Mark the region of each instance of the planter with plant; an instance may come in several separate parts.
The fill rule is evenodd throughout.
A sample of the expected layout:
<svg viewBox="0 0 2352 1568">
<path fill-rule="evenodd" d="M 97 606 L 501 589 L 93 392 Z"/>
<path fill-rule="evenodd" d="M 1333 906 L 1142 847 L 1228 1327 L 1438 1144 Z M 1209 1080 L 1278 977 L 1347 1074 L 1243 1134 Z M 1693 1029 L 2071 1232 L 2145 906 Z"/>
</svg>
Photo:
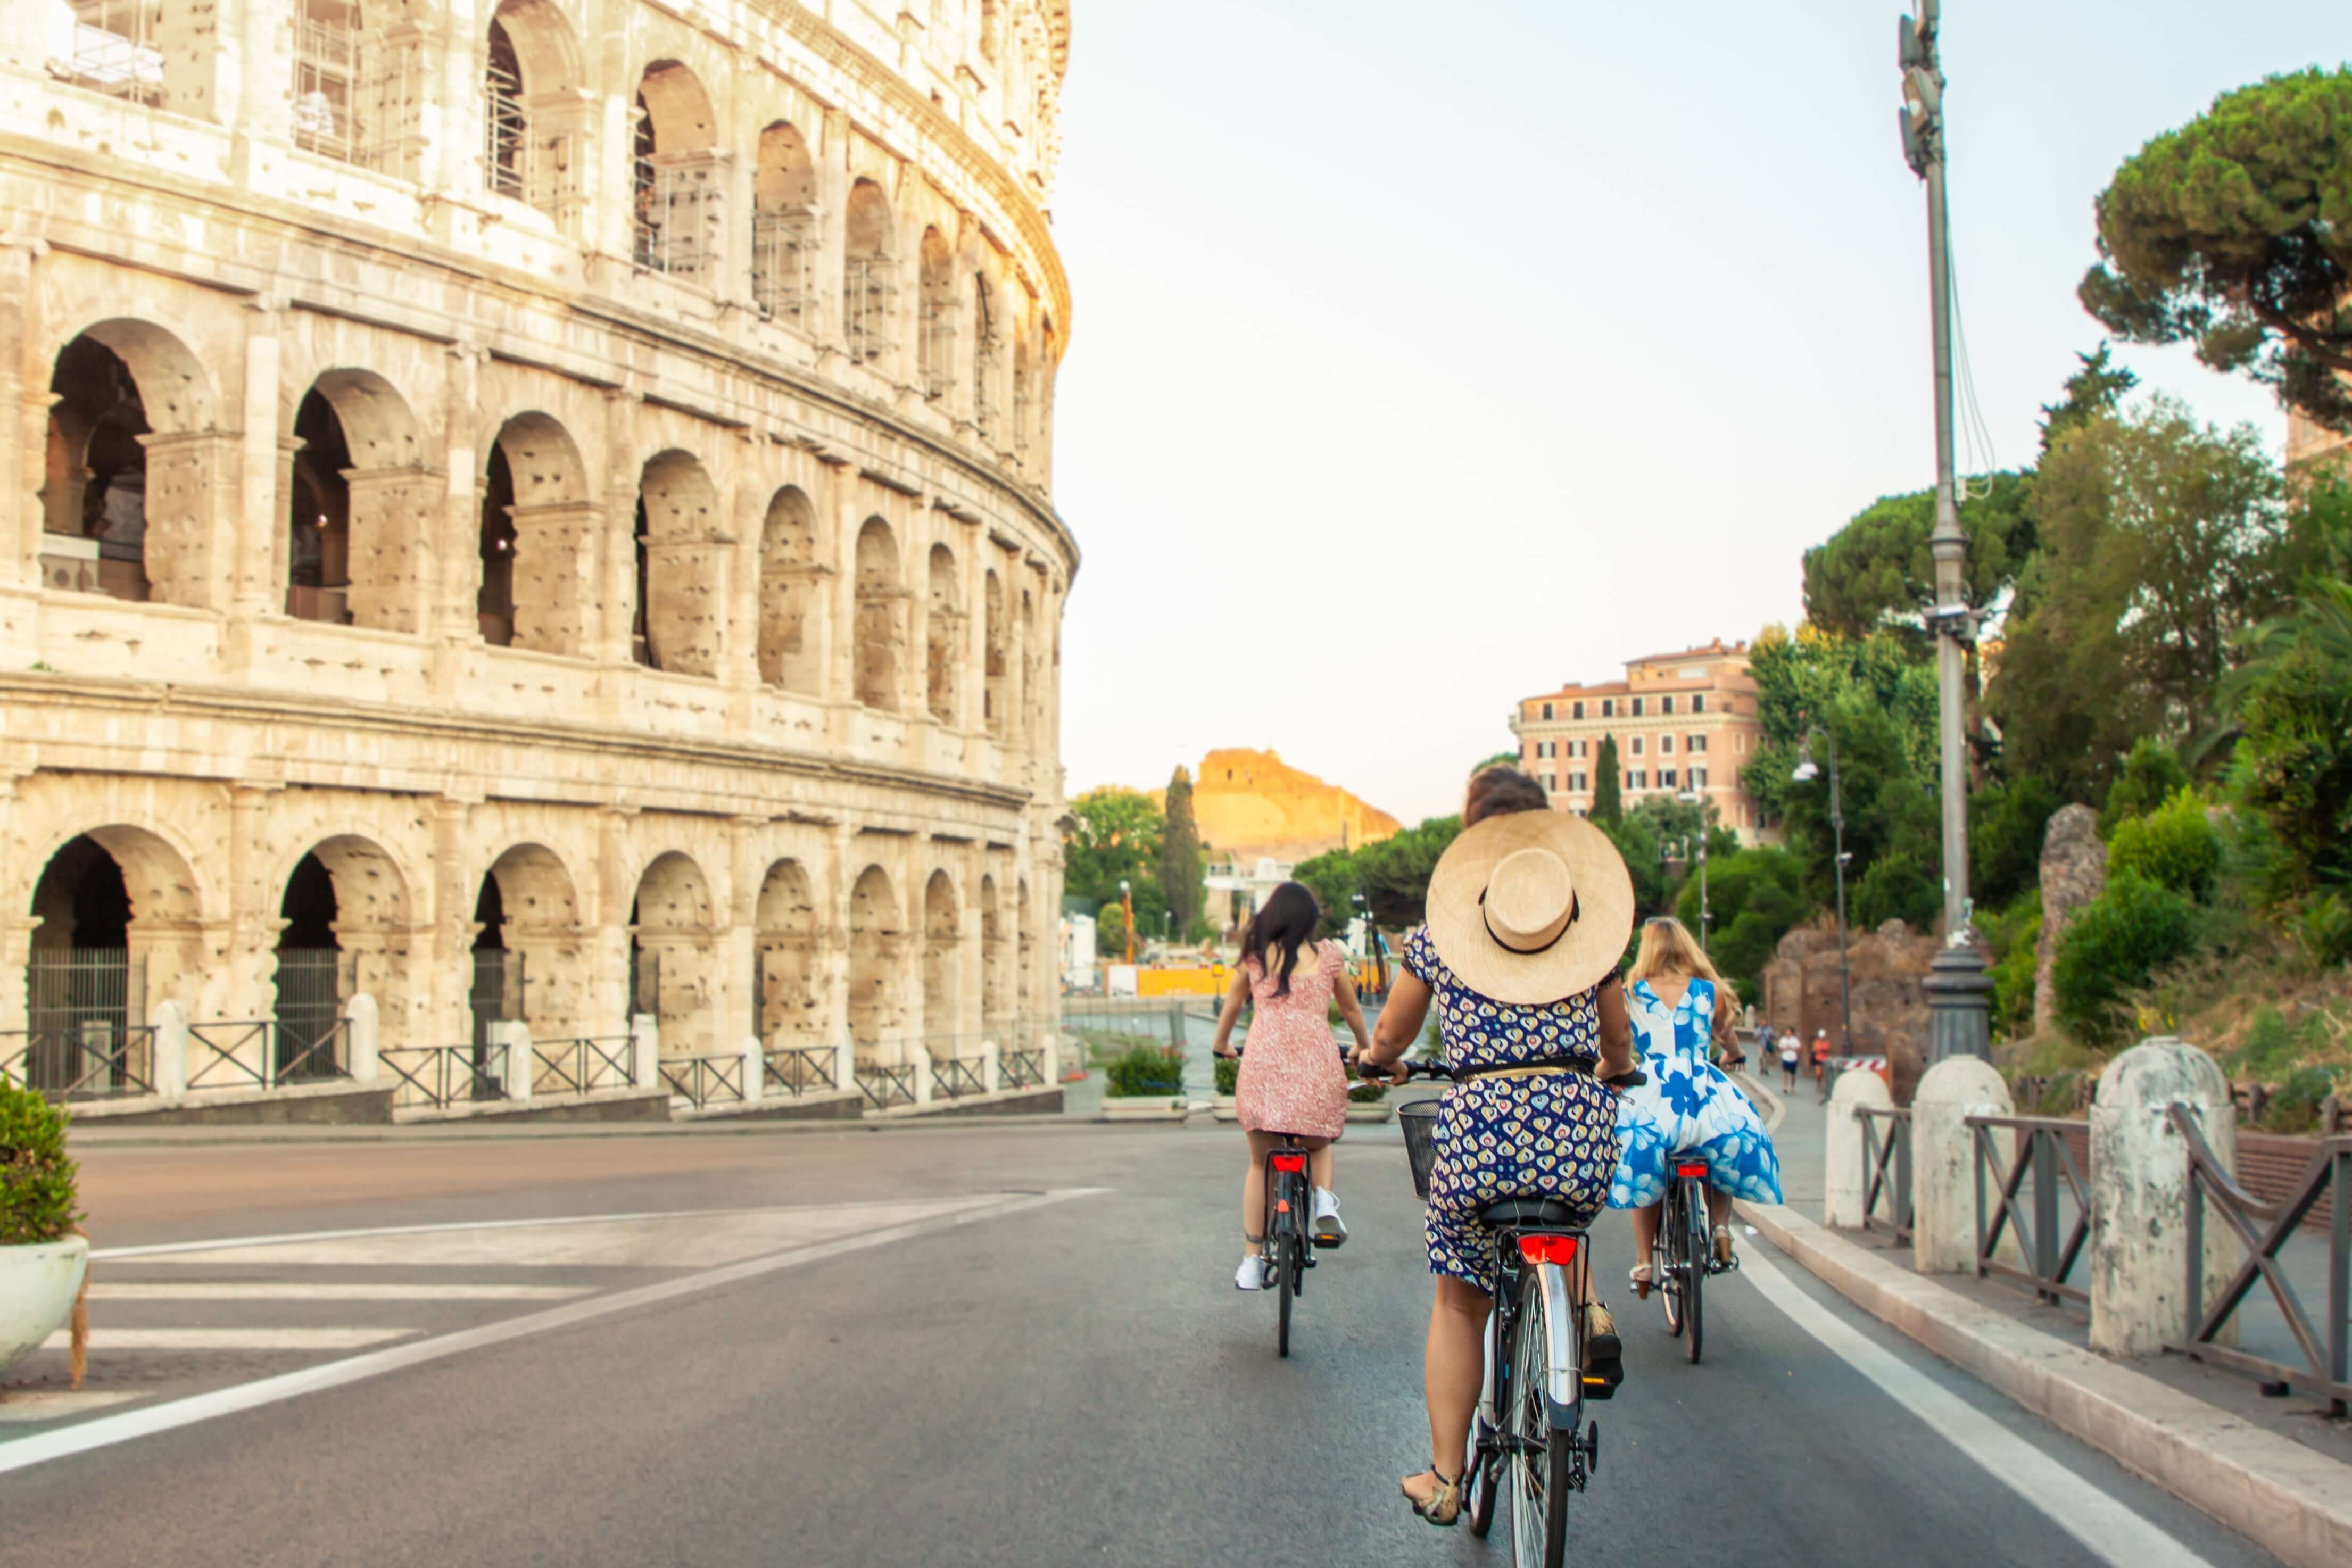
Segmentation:
<svg viewBox="0 0 2352 1568">
<path fill-rule="evenodd" d="M 1346 1117 L 1349 1122 L 1386 1122 L 1393 1116 L 1394 1107 L 1388 1103 L 1389 1085 L 1383 1082 L 1359 1082 L 1349 1090 Z"/>
<path fill-rule="evenodd" d="M 1181 1047 L 1138 1043 L 1105 1064 L 1106 1091 L 1102 1114 L 1105 1120 L 1181 1120 L 1188 1111 L 1182 1083 L 1184 1053 Z"/>
<path fill-rule="evenodd" d="M 1220 1058 L 1214 1060 L 1214 1093 L 1212 1112 L 1216 1120 L 1229 1122 L 1237 1120 L 1237 1081 L 1240 1063 L 1238 1058 Z"/>
<path fill-rule="evenodd" d="M 86 1334 L 79 1310 L 89 1246 L 77 1227 L 81 1217 L 76 1207 L 76 1166 L 65 1153 L 65 1115 L 38 1094 L 0 1080 L 0 1369 L 37 1348 L 70 1318 L 75 1319 L 73 1373 L 75 1385 L 80 1383 Z"/>
</svg>

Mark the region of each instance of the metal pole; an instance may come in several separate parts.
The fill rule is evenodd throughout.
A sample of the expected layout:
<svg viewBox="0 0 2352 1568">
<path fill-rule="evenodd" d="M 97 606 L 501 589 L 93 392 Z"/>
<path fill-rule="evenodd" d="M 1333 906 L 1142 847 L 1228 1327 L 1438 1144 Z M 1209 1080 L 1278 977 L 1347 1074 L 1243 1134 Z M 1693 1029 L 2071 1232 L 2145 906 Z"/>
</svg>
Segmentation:
<svg viewBox="0 0 2352 1568">
<path fill-rule="evenodd" d="M 1828 751 L 1832 796 L 1831 819 L 1833 833 L 1833 854 L 1837 895 L 1837 919 L 1841 972 L 1842 1028 L 1841 1048 L 1847 1054 L 1853 1054 L 1849 948 L 1844 877 L 1845 856 L 1843 848 L 1842 792 L 1834 732 L 1823 727 Z"/>
</svg>

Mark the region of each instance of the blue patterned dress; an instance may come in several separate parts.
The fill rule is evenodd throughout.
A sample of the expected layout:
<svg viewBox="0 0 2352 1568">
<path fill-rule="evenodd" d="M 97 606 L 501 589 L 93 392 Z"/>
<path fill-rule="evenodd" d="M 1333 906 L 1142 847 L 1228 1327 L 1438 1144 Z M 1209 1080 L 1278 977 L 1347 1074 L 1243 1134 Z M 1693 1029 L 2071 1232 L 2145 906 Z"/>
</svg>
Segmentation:
<svg viewBox="0 0 2352 1568">
<path fill-rule="evenodd" d="M 1425 1231 L 1431 1270 L 1494 1293 L 1493 1235 L 1477 1218 L 1481 1208 L 1509 1197 L 1548 1197 L 1569 1206 L 1585 1224 L 1603 1207 L 1617 1155 L 1614 1094 L 1589 1075 L 1562 1073 L 1516 1078 L 1481 1077 L 1448 1088 L 1437 1120 Z M 1599 1059 L 1597 990 L 1535 1007 L 1499 1003 L 1470 989 L 1443 963 L 1424 926 L 1407 935 L 1401 963 L 1432 990 L 1448 1067 L 1528 1065 L 1551 1058 Z"/>
<path fill-rule="evenodd" d="M 1628 993 L 1629 1010 L 1649 1082 L 1626 1092 L 1618 1108 L 1617 1127 L 1622 1149 L 1609 1192 L 1609 1207 L 1632 1208 L 1659 1202 L 1665 1192 L 1670 1157 L 1702 1159 L 1708 1167 L 1707 1186 L 1753 1202 L 1780 1204 L 1781 1196 L 1778 1156 L 1756 1108 L 1706 1057 L 1717 990 L 1712 981 L 1694 976 L 1676 1007 L 1665 1005 L 1645 979 L 1634 981 Z"/>
</svg>

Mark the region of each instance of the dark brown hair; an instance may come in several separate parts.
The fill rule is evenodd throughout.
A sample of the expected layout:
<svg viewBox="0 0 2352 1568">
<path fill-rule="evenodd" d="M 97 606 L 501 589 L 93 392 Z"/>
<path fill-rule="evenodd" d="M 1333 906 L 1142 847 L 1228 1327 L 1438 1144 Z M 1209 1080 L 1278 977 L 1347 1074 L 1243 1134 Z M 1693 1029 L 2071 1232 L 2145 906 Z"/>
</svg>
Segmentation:
<svg viewBox="0 0 2352 1568">
<path fill-rule="evenodd" d="M 1271 949 L 1280 948 L 1282 960 L 1276 994 L 1287 996 L 1299 948 L 1312 938 L 1321 919 L 1321 907 L 1312 892 L 1303 884 L 1294 881 L 1279 883 L 1243 930 L 1242 961 L 1256 960 L 1262 973 L 1272 974 Z"/>
<path fill-rule="evenodd" d="M 1517 768 L 1498 765 L 1477 773 L 1470 779 L 1463 816 L 1465 829 L 1487 818 L 1523 811 L 1549 809 L 1549 795 L 1532 776 Z"/>
</svg>

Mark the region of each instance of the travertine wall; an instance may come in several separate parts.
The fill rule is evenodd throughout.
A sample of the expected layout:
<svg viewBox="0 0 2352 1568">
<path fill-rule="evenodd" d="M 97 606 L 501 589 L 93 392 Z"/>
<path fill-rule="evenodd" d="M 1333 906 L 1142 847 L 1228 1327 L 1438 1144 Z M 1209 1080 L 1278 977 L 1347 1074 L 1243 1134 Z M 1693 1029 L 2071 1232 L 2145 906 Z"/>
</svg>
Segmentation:
<svg viewBox="0 0 2352 1568">
<path fill-rule="evenodd" d="M 1049 497 L 1053 376 L 1069 329 L 1068 293 L 1045 224 L 1066 0 L 412 3 L 161 0 L 160 8 L 80 6 L 84 26 L 62 36 L 43 4 L 0 7 L 0 405 L 18 412 L 0 460 L 0 1031 L 24 1028 L 37 884 L 61 846 L 89 834 L 121 870 L 149 1004 L 177 997 L 197 1019 L 270 1017 L 288 879 L 308 855 L 327 868 L 349 982 L 380 998 L 386 1045 L 464 1042 L 478 904 L 494 883 L 536 1036 L 614 1032 L 629 1007 L 631 946 L 656 956 L 664 1050 L 728 1050 L 748 1032 L 875 1041 L 879 1057 L 1053 1009 L 1051 932 L 1059 897 L 1058 628 L 1078 551 Z"/>
</svg>

